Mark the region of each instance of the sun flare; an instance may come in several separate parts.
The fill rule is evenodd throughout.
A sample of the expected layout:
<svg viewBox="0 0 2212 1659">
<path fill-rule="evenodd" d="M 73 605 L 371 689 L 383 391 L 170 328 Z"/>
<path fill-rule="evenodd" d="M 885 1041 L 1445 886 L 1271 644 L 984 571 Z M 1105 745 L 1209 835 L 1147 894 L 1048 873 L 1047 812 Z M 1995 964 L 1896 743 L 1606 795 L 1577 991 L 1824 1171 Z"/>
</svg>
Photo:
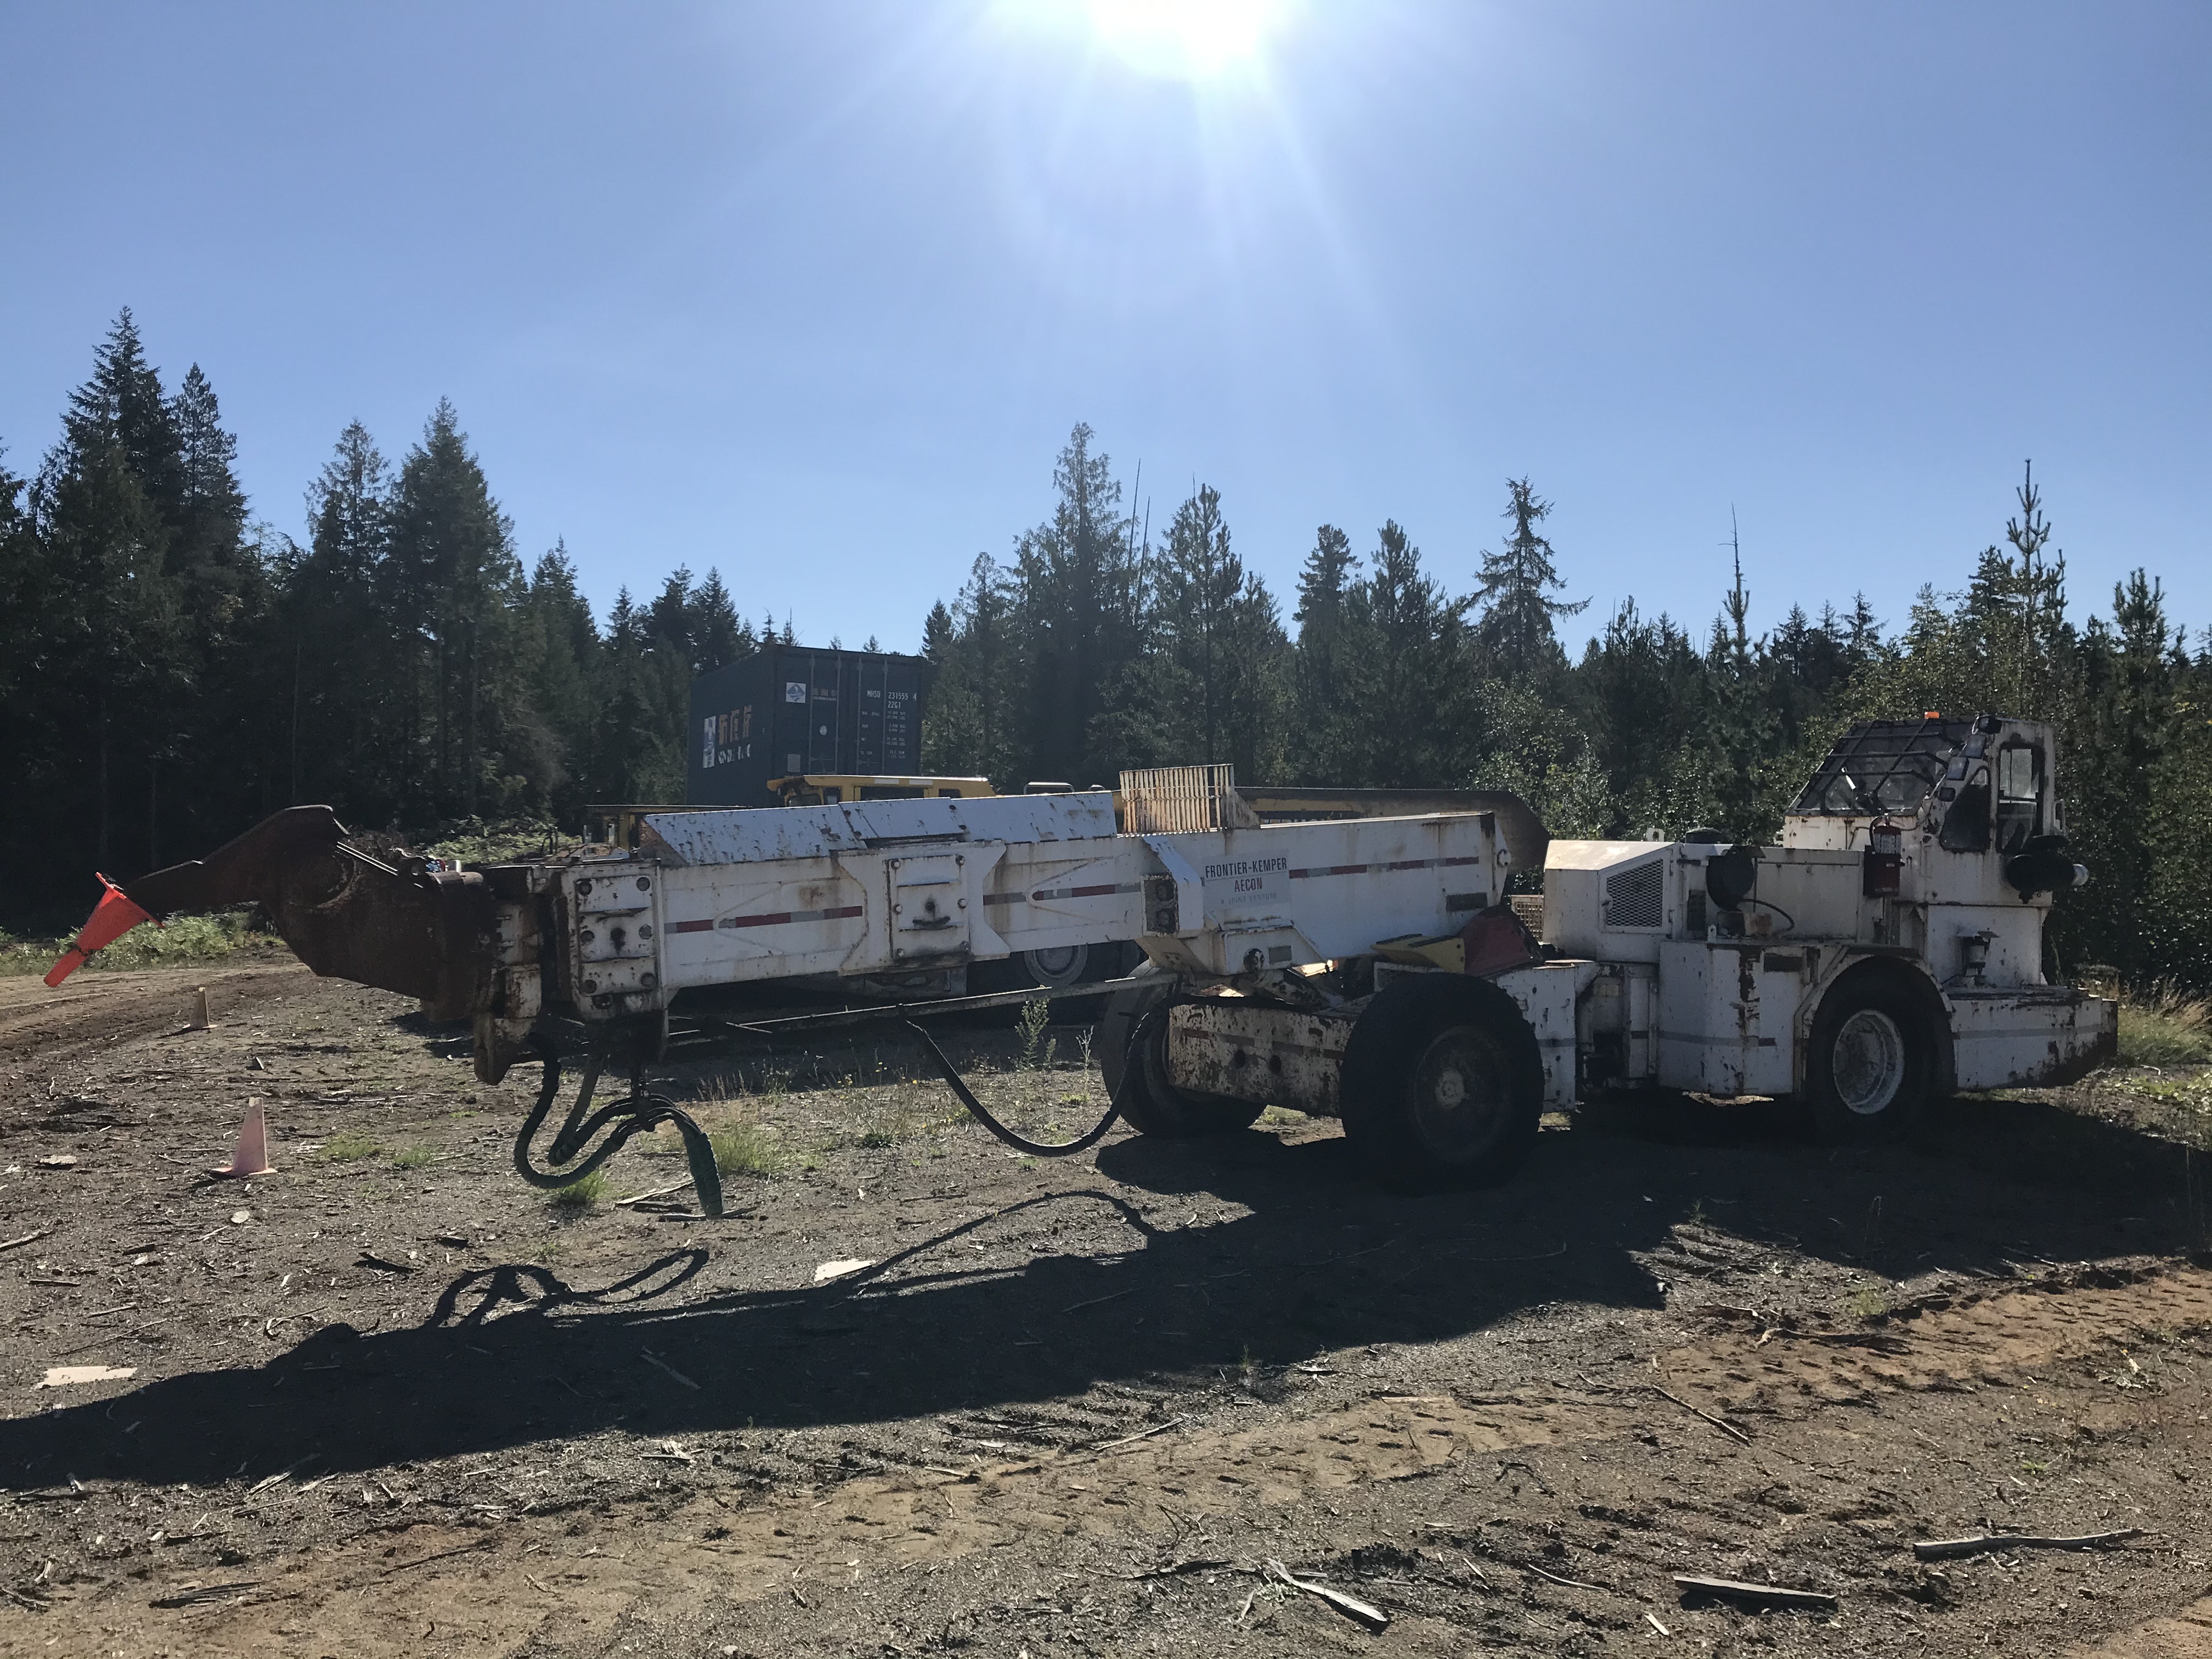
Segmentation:
<svg viewBox="0 0 2212 1659">
<path fill-rule="evenodd" d="M 1273 0 L 1086 0 L 1091 27 L 1097 41 L 1133 68 L 1145 72 L 1191 80 L 1208 79 L 1251 59 L 1260 50 L 1278 9 Z"/>
</svg>

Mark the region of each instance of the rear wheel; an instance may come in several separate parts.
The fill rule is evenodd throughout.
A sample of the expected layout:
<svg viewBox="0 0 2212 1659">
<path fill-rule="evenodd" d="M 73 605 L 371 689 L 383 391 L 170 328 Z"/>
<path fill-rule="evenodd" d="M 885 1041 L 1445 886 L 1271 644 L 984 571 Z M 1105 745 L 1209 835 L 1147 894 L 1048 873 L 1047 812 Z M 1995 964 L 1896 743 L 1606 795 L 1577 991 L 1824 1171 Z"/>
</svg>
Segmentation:
<svg viewBox="0 0 2212 1659">
<path fill-rule="evenodd" d="M 1541 1073 L 1533 1038 L 1510 1001 L 1491 987 L 1455 976 L 1421 975 L 1391 985 L 1372 1001 L 1354 1026 L 1344 1061 L 1340 1109 L 1346 1136 L 1377 1177 L 1409 1191 L 1495 1185 L 1515 1173 L 1535 1144 L 1542 1111 Z"/>
<path fill-rule="evenodd" d="M 1118 977 L 1133 948 L 1115 942 L 1042 947 L 1018 951 L 1006 957 L 973 964 L 969 970 L 969 989 L 975 994 L 998 993 L 1035 988 L 1056 991 Z"/>
<path fill-rule="evenodd" d="M 1179 1089 L 1170 1080 L 1166 1048 L 1168 1011 L 1178 999 L 1175 985 L 1166 981 L 1157 987 L 1139 987 L 1115 994 L 1099 1027 L 1097 1042 L 1103 1080 L 1123 1119 L 1141 1133 L 1165 1139 L 1182 1139 L 1236 1132 L 1249 1127 L 1262 1111 L 1260 1103 Z"/>
<path fill-rule="evenodd" d="M 1923 1009 L 1909 988 L 1884 975 L 1849 981 L 1828 994 L 1814 1024 L 1808 1060 L 1808 1083 L 1814 1119 L 1824 1138 L 1838 1143 L 1890 1139 L 1905 1133 L 1924 1111 L 1933 1093 L 1936 1073 L 1935 1035 Z"/>
</svg>

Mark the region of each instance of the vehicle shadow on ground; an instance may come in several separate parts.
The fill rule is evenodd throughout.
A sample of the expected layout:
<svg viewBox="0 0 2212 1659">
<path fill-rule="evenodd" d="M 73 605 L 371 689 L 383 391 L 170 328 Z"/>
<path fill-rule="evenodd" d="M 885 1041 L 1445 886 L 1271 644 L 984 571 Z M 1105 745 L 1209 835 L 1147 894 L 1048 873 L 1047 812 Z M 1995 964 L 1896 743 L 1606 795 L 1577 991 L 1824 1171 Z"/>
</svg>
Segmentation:
<svg viewBox="0 0 2212 1659">
<path fill-rule="evenodd" d="M 1627 1310 L 1760 1300 L 1780 1248 L 1897 1279 L 1937 1268 L 2005 1275 L 2018 1263 L 2186 1248 L 2203 1243 L 2204 1160 L 2120 1127 L 2037 1104 L 1954 1103 L 1912 1147 L 1819 1147 L 1784 1112 L 1656 1097 L 1587 1110 L 1571 1131 L 1547 1133 L 1519 1178 L 1498 1190 L 1407 1198 L 1365 1181 L 1340 1136 L 1288 1141 L 1259 1132 L 1182 1145 L 1129 1137 L 1100 1149 L 1096 1186 L 1045 1194 L 938 1234 L 865 1273 L 823 1285 L 680 1298 L 716 1248 L 743 1248 L 742 1221 L 700 1232 L 644 1269 L 606 1287 L 572 1286 L 544 1267 L 509 1264 L 460 1275 L 422 1326 L 365 1335 L 333 1325 L 261 1366 L 179 1374 L 97 1402 L 0 1423 L 0 1489 L 34 1489 L 71 1477 L 203 1486 L 294 1467 L 330 1474 L 476 1453 L 620 1427 L 647 1437 L 870 1423 L 1053 1400 L 1104 1382 L 1204 1381 L 1364 1345 L 1431 1342 L 1482 1330 L 1548 1304 Z M 965 1266 L 975 1235 L 1013 1219 L 1065 1222 L 1074 1248 L 1008 1269 Z"/>
</svg>

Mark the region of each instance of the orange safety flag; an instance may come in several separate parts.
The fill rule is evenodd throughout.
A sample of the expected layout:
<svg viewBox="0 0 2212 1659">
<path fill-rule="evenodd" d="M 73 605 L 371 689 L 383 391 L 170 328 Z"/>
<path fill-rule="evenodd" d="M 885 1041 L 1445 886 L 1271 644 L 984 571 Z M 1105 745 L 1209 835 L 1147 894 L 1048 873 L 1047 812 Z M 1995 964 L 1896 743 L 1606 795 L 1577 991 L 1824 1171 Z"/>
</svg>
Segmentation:
<svg viewBox="0 0 2212 1659">
<path fill-rule="evenodd" d="M 142 923 L 156 920 L 102 874 L 98 877 L 106 890 L 75 943 L 58 960 L 44 978 L 48 988 L 57 987 L 92 954 Z"/>
</svg>

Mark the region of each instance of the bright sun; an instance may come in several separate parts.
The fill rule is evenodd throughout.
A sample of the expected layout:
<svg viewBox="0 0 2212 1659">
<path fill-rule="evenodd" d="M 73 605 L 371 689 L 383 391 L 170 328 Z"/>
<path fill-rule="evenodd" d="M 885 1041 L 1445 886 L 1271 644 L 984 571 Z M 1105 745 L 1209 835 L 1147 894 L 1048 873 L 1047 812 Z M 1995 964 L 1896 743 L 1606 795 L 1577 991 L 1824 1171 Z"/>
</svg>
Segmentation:
<svg viewBox="0 0 2212 1659">
<path fill-rule="evenodd" d="M 1092 27 L 1097 40 L 1133 68 L 1145 72 L 1194 80 L 1208 78 L 1251 58 L 1258 50 L 1277 9 L 1273 0 L 1086 0 Z"/>
</svg>

